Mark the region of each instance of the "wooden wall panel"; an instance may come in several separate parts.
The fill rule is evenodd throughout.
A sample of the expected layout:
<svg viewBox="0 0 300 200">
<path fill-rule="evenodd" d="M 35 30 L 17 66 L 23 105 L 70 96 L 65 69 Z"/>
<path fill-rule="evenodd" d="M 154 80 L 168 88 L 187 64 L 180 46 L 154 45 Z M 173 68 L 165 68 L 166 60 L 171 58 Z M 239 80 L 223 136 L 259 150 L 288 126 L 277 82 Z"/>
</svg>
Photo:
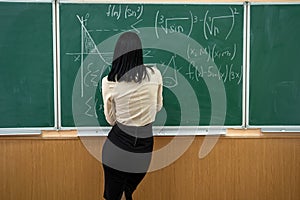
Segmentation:
<svg viewBox="0 0 300 200">
<path fill-rule="evenodd" d="M 198 153 L 204 137 L 197 137 L 193 143 L 183 156 L 167 167 L 154 172 L 148 173 L 133 197 L 138 200 L 300 200 L 300 137 L 256 138 L 221 138 L 211 153 L 203 159 L 198 159 Z M 103 186 L 103 175 L 101 163 L 87 151 L 80 139 L 53 139 L 0 137 L 0 200 L 102 200 Z M 162 148 L 173 138 L 167 137 L 156 137 L 155 142 L 155 149 Z M 103 142 L 104 138 L 96 138 L 95 145 Z M 244 2 L 236 0 L 231 1 L 225 0 L 213 1 L 214 2 Z M 209 2 L 204 0 L 190 0 L 186 2 Z M 145 2 L 162 2 L 159 0 L 146 0 Z M 267 2 L 262 0 L 256 0 L 250 2 Z M 183 2 L 177 1 L 165 0 L 165 2 Z M 289 2 L 299 2 L 296 0 L 292 0 Z M 276 3 L 281 0 L 272 0 Z M 100 147 L 95 146 L 96 151 Z"/>
<path fill-rule="evenodd" d="M 212 152 L 202 160 L 198 158 L 199 149 L 203 141 L 203 137 L 196 137 L 189 149 L 177 160 L 172 164 L 160 170 L 148 173 L 134 195 L 136 200 L 180 200 L 184 199 L 193 200 L 265 200 L 269 199 L 276 200 L 300 200 L 300 138 L 232 138 L 226 137 L 220 138 Z M 93 156 L 87 150 L 80 139 L 26 139 L 0 138 L 0 199 L 9 200 L 101 200 L 103 191 L 103 175 L 101 163 Z M 159 149 L 169 143 L 172 138 L 168 137 L 155 137 L 155 149 Z M 95 145 L 102 143 L 104 138 L 95 138 Z M 95 149 L 100 148 L 96 145 Z"/>
<path fill-rule="evenodd" d="M 237 200 L 270 199 L 275 200 L 300 199 L 300 193 L 299 189 L 300 179 L 300 143 L 299 139 L 221 139 L 211 153 L 202 160 L 198 159 L 198 152 L 203 139 L 197 138 L 189 150 L 178 160 L 172 165 L 167 168 L 160 171 L 148 174 L 147 177 L 136 194 L 137 199 L 195 199 L 214 200 L 220 199 L 225 200 Z M 148 197 L 143 196 L 148 193 L 153 193 Z M 156 188 L 155 192 L 149 188 Z M 150 196 L 155 194 L 155 198 Z"/>
<path fill-rule="evenodd" d="M 0 199 L 7 200 L 53 200 L 84 199 L 93 199 L 100 196 L 100 193 L 102 172 L 100 164 L 84 149 L 79 140 L 6 140 L 2 139 L 0 142 L 0 178 Z"/>
</svg>

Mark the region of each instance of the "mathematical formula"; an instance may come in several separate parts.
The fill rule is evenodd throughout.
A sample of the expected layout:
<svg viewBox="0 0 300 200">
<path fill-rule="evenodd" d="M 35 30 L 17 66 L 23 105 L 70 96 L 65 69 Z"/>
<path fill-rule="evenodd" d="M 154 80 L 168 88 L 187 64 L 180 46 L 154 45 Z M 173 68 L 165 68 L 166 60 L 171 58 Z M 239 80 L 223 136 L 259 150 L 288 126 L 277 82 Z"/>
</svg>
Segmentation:
<svg viewBox="0 0 300 200">
<path fill-rule="evenodd" d="M 156 12 L 155 21 L 155 29 L 157 38 L 159 38 L 159 33 L 158 28 L 162 28 L 164 30 L 164 34 L 180 33 L 184 33 L 189 37 L 194 29 L 197 29 L 197 24 L 203 27 L 203 35 L 206 40 L 211 36 L 215 37 L 219 35 L 223 32 L 225 32 L 225 40 L 227 40 L 231 34 L 235 25 L 235 19 L 236 15 L 239 15 L 238 11 L 234 8 L 229 7 L 229 12 L 223 15 L 219 15 L 215 16 L 208 9 L 203 16 L 194 15 L 192 11 L 188 11 L 179 14 L 178 16 L 174 17 L 169 16 L 159 10 Z M 229 22 L 230 25 L 224 29 L 219 25 L 224 24 L 224 22 Z"/>
<path fill-rule="evenodd" d="M 211 37 L 216 37 L 221 35 L 225 35 L 223 39 L 227 40 L 230 36 L 235 26 L 237 16 L 240 15 L 236 8 L 229 7 L 228 10 L 225 10 L 223 15 L 216 15 L 208 9 L 200 15 L 200 14 L 195 15 L 192 11 L 189 10 L 179 13 L 175 18 L 172 14 L 171 16 L 168 11 L 157 10 L 155 16 L 153 16 L 154 19 L 152 25 L 155 29 L 156 37 L 159 38 L 161 33 L 162 34 L 185 33 L 189 38 L 193 31 L 199 29 L 201 26 L 203 37 L 207 40 Z M 98 29 L 93 30 L 89 29 L 89 31 L 108 32 L 119 32 L 131 30 L 138 31 L 137 27 L 143 27 L 142 23 L 144 19 L 145 10 L 144 5 L 108 5 L 105 13 L 105 17 L 113 19 L 123 25 L 125 20 L 128 25 L 126 28 L 108 28 L 102 27 Z M 159 31 L 160 27 L 164 31 L 162 32 Z M 224 24 L 228 24 L 228 26 L 224 27 Z"/>
<path fill-rule="evenodd" d="M 241 50 L 237 43 L 239 42 L 228 42 L 224 46 L 225 41 L 229 39 L 236 25 L 236 17 L 240 14 L 236 8 L 228 7 L 222 15 L 214 15 L 214 12 L 207 10 L 201 13 L 196 13 L 190 10 L 183 11 L 175 17 L 164 10 L 156 10 L 152 23 L 155 36 L 159 40 L 162 34 L 166 35 L 182 33 L 191 38 L 193 34 L 200 33 L 202 40 L 212 41 L 216 38 L 223 41 L 221 46 L 215 42 L 209 42 L 204 46 L 194 46 L 191 44 L 183 44 L 182 46 L 185 50 L 187 59 L 184 66 L 176 54 L 164 56 L 164 60 L 157 60 L 158 67 L 162 74 L 164 87 L 169 88 L 173 88 L 180 84 L 178 77 L 179 73 L 192 82 L 196 83 L 203 79 L 215 79 L 222 82 L 240 85 L 242 81 L 243 68 L 242 64 L 236 64 L 237 53 Z M 143 5 L 107 5 L 105 12 L 99 12 L 105 19 L 112 20 L 119 26 L 113 27 L 100 25 L 91 27 L 89 23 L 93 16 L 89 13 L 82 15 L 78 14 L 73 18 L 78 24 L 78 30 L 80 30 L 80 41 L 81 47 L 74 52 L 67 52 L 66 55 L 71 57 L 74 63 L 78 63 L 81 67 L 80 72 L 80 96 L 85 99 L 85 110 L 84 115 L 88 117 L 94 117 L 98 118 L 97 113 L 103 109 L 103 105 L 96 106 L 100 102 L 94 102 L 94 98 L 85 91 L 99 86 L 99 82 L 104 74 L 105 70 L 109 69 L 112 61 L 113 52 L 109 51 L 103 51 L 103 49 L 98 49 L 97 37 L 101 37 L 101 34 L 129 31 L 134 31 L 139 34 L 139 28 L 143 27 L 146 19 L 146 14 L 147 8 Z M 155 50 L 147 49 L 144 52 L 144 58 L 156 59 Z M 96 61 L 87 63 L 85 61 L 86 56 L 94 56 Z M 207 62 L 199 63 L 194 61 L 201 57 Z M 214 65 L 209 64 L 220 61 L 223 61 L 222 64 Z M 227 26 L 222 25 L 226 22 Z M 177 43 L 182 41 L 173 41 Z"/>
<path fill-rule="evenodd" d="M 206 77 L 207 78 L 215 78 L 219 80 L 221 80 L 225 83 L 227 82 L 231 82 L 235 81 L 236 84 L 241 84 L 242 78 L 242 67 L 241 65 L 239 70 L 236 70 L 236 69 L 233 64 L 222 66 L 217 67 L 213 66 L 206 66 L 200 65 L 200 66 L 192 62 L 191 62 L 189 66 L 189 71 L 185 74 L 190 78 L 188 79 L 199 81 L 201 77 L 202 78 Z"/>
<path fill-rule="evenodd" d="M 237 48 L 237 44 L 233 43 L 232 46 L 221 49 L 217 47 L 217 44 L 214 44 L 210 46 L 197 48 L 195 47 L 193 47 L 189 44 L 188 43 L 187 50 L 187 56 L 189 59 L 205 56 L 207 57 L 207 61 L 211 61 L 209 60 L 215 61 L 215 59 L 222 59 L 226 58 L 229 60 L 234 60 L 236 56 Z"/>
</svg>

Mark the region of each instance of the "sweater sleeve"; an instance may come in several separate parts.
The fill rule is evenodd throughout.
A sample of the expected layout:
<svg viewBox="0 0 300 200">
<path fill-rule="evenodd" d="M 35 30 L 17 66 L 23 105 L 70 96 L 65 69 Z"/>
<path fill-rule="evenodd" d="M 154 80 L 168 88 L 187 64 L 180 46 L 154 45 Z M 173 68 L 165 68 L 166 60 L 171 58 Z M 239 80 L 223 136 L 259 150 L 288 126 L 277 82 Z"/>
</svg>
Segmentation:
<svg viewBox="0 0 300 200">
<path fill-rule="evenodd" d="M 105 76 L 102 80 L 102 95 L 103 99 L 104 113 L 106 120 L 109 124 L 113 126 L 116 122 L 116 114 L 115 105 L 112 94 L 114 89 L 114 82 L 109 82 Z"/>
<path fill-rule="evenodd" d="M 157 93 L 158 91 L 157 98 L 157 112 L 160 111 L 163 105 L 163 98 L 162 93 L 163 87 L 162 76 L 159 70 L 157 70 L 158 72 L 158 89 Z"/>
</svg>

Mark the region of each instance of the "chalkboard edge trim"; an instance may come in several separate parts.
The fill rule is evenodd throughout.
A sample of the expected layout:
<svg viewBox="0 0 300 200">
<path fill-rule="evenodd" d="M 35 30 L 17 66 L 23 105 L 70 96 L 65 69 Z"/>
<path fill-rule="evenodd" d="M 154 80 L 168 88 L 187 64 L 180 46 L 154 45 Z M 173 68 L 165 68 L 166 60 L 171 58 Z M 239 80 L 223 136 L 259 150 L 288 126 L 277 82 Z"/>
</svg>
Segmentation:
<svg viewBox="0 0 300 200">
<path fill-rule="evenodd" d="M 43 130 L 58 130 L 54 127 L 25 127 L 23 128 L 0 128 L 0 136 L 10 136 L 31 135 L 41 135 Z"/>
<path fill-rule="evenodd" d="M 243 97 L 242 102 L 243 106 L 242 111 L 242 121 L 243 127 L 246 127 L 249 121 L 248 117 L 249 109 L 249 68 L 250 64 L 249 60 L 250 52 L 250 36 L 250 9 L 249 2 L 245 2 L 244 7 L 243 36 L 244 36 L 243 43 Z"/>
<path fill-rule="evenodd" d="M 60 51 L 60 42 L 59 44 L 60 37 L 59 14 L 59 10 L 57 5 L 56 7 L 56 0 L 54 0 L 52 6 L 52 16 L 53 46 L 53 60 L 54 84 L 54 121 L 56 129 L 60 129 L 61 119 L 61 114 L 60 109 L 61 109 L 59 101 L 60 102 L 61 102 L 60 91 L 60 55 L 59 57 Z"/>
<path fill-rule="evenodd" d="M 243 126 L 153 126 L 153 135 L 156 136 L 187 136 L 208 135 L 226 135 L 226 130 L 231 128 L 238 129 L 243 129 Z M 78 131 L 78 135 L 79 137 L 90 136 L 107 136 L 109 131 L 110 131 L 111 127 L 107 126 L 108 127 L 63 127 L 59 130 L 65 131 L 72 130 L 76 130 Z"/>
<path fill-rule="evenodd" d="M 253 6 L 260 5 L 300 5 L 300 2 L 286 1 L 287 2 L 280 1 L 282 2 L 269 2 L 265 1 L 267 2 L 249 2 L 249 4 Z"/>
<path fill-rule="evenodd" d="M 179 4 L 190 5 L 242 5 L 246 2 L 242 1 L 234 2 L 222 2 L 224 1 L 217 2 L 219 1 L 213 2 L 208 2 L 210 1 L 204 2 L 188 2 L 180 1 L 176 2 L 172 1 L 155 1 L 151 0 L 147 1 L 140 1 L 130 0 L 126 2 L 121 2 L 116 0 L 106 1 L 96 1 L 90 0 L 86 1 L 80 0 L 72 0 L 74 1 L 66 0 L 57 0 L 57 3 L 60 4 L 60 3 L 65 4 L 126 4 L 160 4 L 158 5 L 167 4 L 175 4 L 181 5 Z"/>
<path fill-rule="evenodd" d="M 0 2 L 15 3 L 52 3 L 56 1 L 54 0 L 0 0 Z"/>
<path fill-rule="evenodd" d="M 293 133 L 299 133 L 300 131 L 300 125 L 276 125 L 272 126 L 268 125 L 269 126 L 259 125 L 249 125 L 246 127 L 252 129 L 252 128 L 256 129 L 257 128 L 261 129 L 261 132 L 272 133 L 278 132 L 279 133 L 286 133 L 284 132 Z"/>
</svg>

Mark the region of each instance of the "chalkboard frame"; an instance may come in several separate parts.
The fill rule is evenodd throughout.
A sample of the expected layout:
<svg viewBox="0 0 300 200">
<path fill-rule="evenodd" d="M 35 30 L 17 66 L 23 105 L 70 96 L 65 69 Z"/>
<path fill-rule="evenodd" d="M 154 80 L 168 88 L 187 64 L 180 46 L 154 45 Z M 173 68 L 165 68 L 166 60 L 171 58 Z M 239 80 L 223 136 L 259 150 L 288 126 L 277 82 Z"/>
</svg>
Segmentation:
<svg viewBox="0 0 300 200">
<path fill-rule="evenodd" d="M 59 21 L 60 17 L 59 10 L 60 4 L 106 4 L 111 3 L 124 4 L 128 5 L 129 4 L 167 4 L 165 5 L 171 4 L 202 5 L 242 5 L 244 10 L 243 19 L 243 59 L 242 64 L 243 62 L 242 93 L 242 121 L 241 125 L 236 125 L 232 126 L 228 125 L 221 126 L 182 126 L 184 127 L 176 126 L 154 126 L 154 135 L 211 135 L 222 135 L 226 133 L 226 128 L 235 128 L 240 129 L 246 127 L 246 102 L 245 104 L 246 96 L 246 63 L 246 42 L 247 34 L 246 30 L 247 26 L 246 21 L 246 12 L 247 2 L 213 2 L 209 3 L 203 2 L 163 2 L 147 1 L 137 2 L 133 1 L 123 2 L 112 1 L 112 2 L 101 1 L 96 1 L 88 0 L 90 1 L 70 0 L 58 0 L 56 8 L 57 18 L 57 49 L 58 61 L 57 65 L 58 73 L 58 102 L 62 102 L 61 101 L 60 70 L 60 32 L 60 23 Z M 61 103 L 58 103 L 58 129 L 63 130 L 72 130 L 76 129 L 79 136 L 92 136 L 107 135 L 111 127 L 68 127 L 62 126 L 61 121 Z"/>
<path fill-rule="evenodd" d="M 0 0 L 0 2 L 17 2 L 52 3 L 53 38 L 53 59 L 54 81 L 54 127 L 43 127 L 35 128 L 37 127 L 23 128 L 0 128 L 0 135 L 33 135 L 40 134 L 42 130 L 71 130 L 76 129 L 85 131 L 82 135 L 99 135 L 99 127 L 88 127 L 84 128 L 74 127 L 61 127 L 60 92 L 60 72 L 59 37 L 59 3 L 93 3 L 97 4 L 102 3 L 107 3 L 109 2 L 85 1 L 75 0 L 71 1 L 67 0 L 6 0 Z M 299 5 L 300 3 L 296 2 L 264 2 L 266 3 L 256 2 L 249 3 L 243 2 L 206 3 L 204 2 L 190 2 L 187 4 L 206 5 L 244 5 L 244 44 L 243 52 L 244 50 L 243 63 L 243 104 L 243 121 L 241 126 L 224 126 L 222 131 L 227 128 L 260 128 L 264 131 L 271 132 L 299 132 L 300 128 L 300 125 L 292 126 L 279 126 L 249 125 L 249 100 L 250 99 L 249 92 L 250 86 L 249 82 L 250 78 L 250 22 L 250 7 L 257 5 Z M 180 133 L 183 135 L 191 133 L 191 130 L 199 130 L 199 135 L 203 135 L 207 134 L 207 130 L 212 127 L 206 126 L 198 126 L 192 127 L 184 127 Z M 172 135 L 176 134 L 176 127 L 164 127 L 165 132 L 160 135 Z M 162 2 L 162 4 L 186 4 L 186 2 Z M 105 135 L 110 128 L 111 127 L 103 127 L 100 131 Z M 152 4 L 157 4 L 157 2 L 144 2 L 139 2 L 139 3 Z M 137 2 L 130 1 L 122 4 L 138 3 Z M 154 130 L 162 128 L 160 127 L 154 127 Z M 119 1 L 114 3 L 120 3 Z"/>
<path fill-rule="evenodd" d="M 57 107 L 58 103 L 57 92 L 57 52 L 56 50 L 57 46 L 56 41 L 57 43 L 56 36 L 56 1 L 54 0 L 0 0 L 0 2 L 17 3 L 51 3 L 52 11 L 52 38 L 53 42 L 52 46 L 53 66 L 53 88 L 54 106 L 53 104 L 54 111 L 53 109 L 54 116 L 53 123 L 54 121 L 54 126 L 48 127 L 22 127 L 4 128 L 0 128 L 0 136 L 3 135 L 10 135 L 8 136 L 16 135 L 20 136 L 21 135 L 39 135 L 41 134 L 43 130 L 57 130 L 58 126 L 58 112 Z"/>
<path fill-rule="evenodd" d="M 0 2 L 9 2 L 16 3 L 14 2 L 19 3 L 23 3 L 21 2 L 26 3 L 50 3 L 55 4 L 55 0 L 0 0 Z"/>
<path fill-rule="evenodd" d="M 261 6 L 267 5 L 265 6 L 278 5 L 300 5 L 300 2 L 250 2 L 252 3 L 248 3 L 247 12 L 247 26 L 248 24 L 247 31 L 247 63 L 246 74 L 247 78 L 246 93 L 246 127 L 244 128 L 248 128 L 261 129 L 262 132 L 277 132 L 275 133 L 282 132 L 280 133 L 289 132 L 299 132 L 300 130 L 300 124 L 298 125 L 251 125 L 250 122 L 250 82 L 249 84 L 250 76 L 250 70 L 251 66 L 250 59 L 251 51 L 250 46 L 251 36 L 250 31 L 251 33 L 251 6 Z"/>
</svg>

